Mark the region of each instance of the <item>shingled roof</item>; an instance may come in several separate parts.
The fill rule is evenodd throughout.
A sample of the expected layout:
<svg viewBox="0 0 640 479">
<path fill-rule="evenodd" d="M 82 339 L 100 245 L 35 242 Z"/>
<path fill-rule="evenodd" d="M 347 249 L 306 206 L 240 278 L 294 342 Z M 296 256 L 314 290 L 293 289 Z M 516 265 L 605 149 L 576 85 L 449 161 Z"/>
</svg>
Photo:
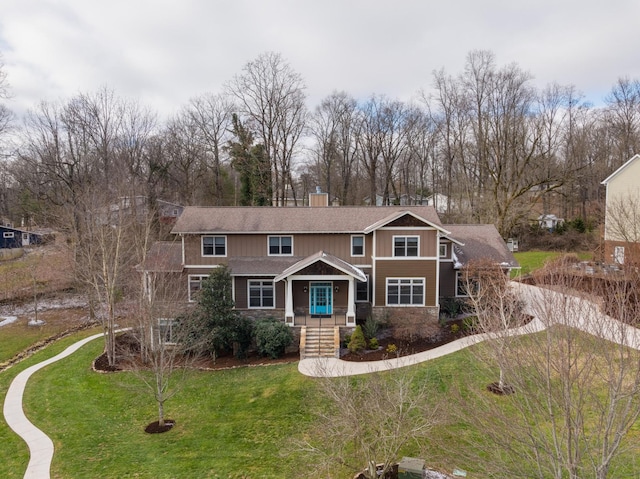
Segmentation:
<svg viewBox="0 0 640 479">
<path fill-rule="evenodd" d="M 496 228 L 493 224 L 467 225 L 448 225 L 445 226 L 451 233 L 450 237 L 463 243 L 463 245 L 454 245 L 454 251 L 458 261 L 462 265 L 466 265 L 470 260 L 487 259 L 508 268 L 517 268 L 519 265 Z"/>
<path fill-rule="evenodd" d="M 153 244 L 147 254 L 143 263 L 137 268 L 149 272 L 162 272 L 166 273 L 179 272 L 183 271 L 182 260 L 182 246 L 180 242 L 157 241 Z"/>
<path fill-rule="evenodd" d="M 434 208 L 430 206 L 388 206 L 384 207 L 293 207 L 285 208 L 263 207 L 186 207 L 171 232 L 177 234 L 202 233 L 361 233 L 373 225 L 402 212 L 406 212 L 438 228 L 444 229 Z"/>
</svg>

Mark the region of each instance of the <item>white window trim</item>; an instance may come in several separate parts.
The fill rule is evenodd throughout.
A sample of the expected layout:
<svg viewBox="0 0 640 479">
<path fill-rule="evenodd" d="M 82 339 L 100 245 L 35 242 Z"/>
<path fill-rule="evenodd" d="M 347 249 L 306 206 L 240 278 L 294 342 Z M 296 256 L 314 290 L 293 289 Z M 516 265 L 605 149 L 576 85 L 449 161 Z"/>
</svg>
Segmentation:
<svg viewBox="0 0 640 479">
<path fill-rule="evenodd" d="M 197 278 L 199 278 L 201 284 L 203 280 L 204 280 L 210 276 L 208 274 L 206 275 L 191 274 L 189 275 L 188 276 L 188 282 L 187 286 L 188 290 L 188 301 L 191 302 L 195 302 L 196 300 L 197 299 L 191 297 L 191 285 L 192 279 Z"/>
<path fill-rule="evenodd" d="M 439 257 L 442 258 L 448 258 L 448 245 L 445 243 L 440 243 L 439 246 Z M 442 250 L 444 247 L 444 254 L 442 254 Z"/>
<path fill-rule="evenodd" d="M 351 246 L 350 254 L 351 252 L 351 257 L 363 257 L 366 255 L 365 246 L 365 236 L 363 235 L 351 235 L 350 248 Z M 353 250 L 354 248 L 354 243 L 353 245 L 354 238 L 362 238 L 362 254 L 354 254 Z"/>
<path fill-rule="evenodd" d="M 3 232 L 3 238 L 10 239 L 14 238 L 15 236 L 14 232 Z"/>
<path fill-rule="evenodd" d="M 355 302 L 358 303 L 366 303 L 371 301 L 371 296 L 370 279 L 370 275 L 366 273 L 367 280 L 366 284 L 367 288 L 367 299 L 365 300 L 358 300 L 357 295 L 357 284 L 362 283 L 364 282 L 356 281 L 356 287 L 354 292 L 355 294 Z"/>
<path fill-rule="evenodd" d="M 202 257 L 227 257 L 228 248 L 227 239 L 227 235 L 201 235 L 201 247 L 200 251 Z M 215 238 L 224 238 L 225 255 L 215 255 Z M 204 254 L 204 238 L 214 238 L 213 254 Z"/>
<path fill-rule="evenodd" d="M 294 239 L 293 235 L 268 235 L 267 238 L 267 255 L 270 256 L 293 256 L 294 248 Z M 272 254 L 270 251 L 270 239 L 273 238 L 283 238 L 286 237 L 291 238 L 291 253 L 283 254 L 282 253 L 276 254 Z M 280 242 L 280 252 L 282 249 L 282 245 Z"/>
<path fill-rule="evenodd" d="M 265 309 L 275 309 L 276 301 L 276 290 L 275 283 L 271 280 L 264 280 L 255 279 L 247 281 L 247 309 L 256 309 L 260 310 Z M 250 295 L 251 283 L 260 283 L 261 288 L 265 283 L 270 283 L 272 287 L 273 293 L 273 306 L 251 306 L 250 301 Z M 261 297 L 261 303 L 263 298 Z"/>
<path fill-rule="evenodd" d="M 463 271 L 456 271 L 455 293 L 455 297 L 468 297 L 468 294 L 460 294 L 458 284 L 459 286 L 460 282 L 464 280 L 463 275 Z"/>
<path fill-rule="evenodd" d="M 385 293 L 385 305 L 389 307 L 424 307 L 426 298 L 426 277 L 390 277 L 386 278 Z M 422 303 L 399 304 L 389 304 L 389 291 L 390 281 L 397 281 L 401 280 L 411 280 L 412 282 L 410 286 L 413 288 L 413 281 L 422 281 Z M 397 284 L 399 287 L 400 285 L 399 281 Z"/>
<path fill-rule="evenodd" d="M 177 320 L 170 318 L 158 318 L 156 328 L 156 334 L 154 337 L 156 341 L 156 344 L 171 345 L 175 345 L 178 343 L 175 341 L 160 341 L 161 337 L 161 329 L 163 325 L 160 323 L 165 322 L 166 324 L 165 326 L 169 328 L 171 332 L 170 333 L 170 338 L 173 334 L 173 328 Z M 176 338 L 171 338 L 174 339 Z"/>
<path fill-rule="evenodd" d="M 623 246 L 614 246 L 613 259 L 614 263 L 617 264 L 624 264 L 625 256 L 625 247 Z"/>
<path fill-rule="evenodd" d="M 393 235 L 392 240 L 392 257 L 397 258 L 420 258 L 420 235 Z M 407 238 L 417 238 L 417 256 L 402 255 L 404 256 L 396 256 L 396 251 L 395 243 L 397 238 L 405 238 L 405 254 L 407 251 Z"/>
</svg>

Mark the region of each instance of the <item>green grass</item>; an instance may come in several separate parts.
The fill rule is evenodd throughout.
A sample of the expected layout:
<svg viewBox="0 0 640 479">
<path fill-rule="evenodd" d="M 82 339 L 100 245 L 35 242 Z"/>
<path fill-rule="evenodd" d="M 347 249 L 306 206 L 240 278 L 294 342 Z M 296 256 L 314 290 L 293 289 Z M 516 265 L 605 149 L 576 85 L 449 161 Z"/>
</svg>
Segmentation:
<svg viewBox="0 0 640 479">
<path fill-rule="evenodd" d="M 529 251 L 525 252 L 517 252 L 513 254 L 515 258 L 521 266 L 520 275 L 526 275 L 542 267 L 546 262 L 561 256 L 566 253 L 551 251 Z M 586 261 L 592 259 L 592 253 L 584 252 L 576 253 L 581 260 Z M 519 273 L 515 272 L 516 276 Z"/>
<path fill-rule="evenodd" d="M 256 478 L 308 477 L 310 457 L 293 447 L 293 439 L 309 438 L 321 426 L 311 412 L 321 406 L 317 380 L 302 376 L 297 370 L 297 363 L 221 371 L 198 371 L 191 374 L 176 397 L 167 402 L 166 415 L 178 422 L 170 432 L 150 436 L 143 431 L 146 424 L 156 419 L 155 403 L 148 394 L 141 392 L 139 381 L 130 373 L 99 374 L 90 369 L 91 361 L 102 351 L 102 341 L 97 339 L 66 359 L 49 366 L 32 377 L 25 393 L 25 408 L 29 417 L 53 439 L 56 449 L 52 469 L 53 478 L 99 477 L 106 478 Z M 495 372 L 481 366 L 471 350 L 462 351 L 409 368 L 416 376 L 417 383 L 426 385 L 432 395 L 429 399 L 442 421 L 433 429 L 427 441 L 409 444 L 399 456 L 422 457 L 433 467 L 448 471 L 457 467 L 468 471 L 470 477 L 483 477 L 478 465 L 495 451 L 473 448 L 484 441 L 483 433 L 458 414 L 461 409 L 475 411 L 474 398 L 480 395 L 488 396 L 483 386 L 496 379 Z M 28 460 L 27 446 L 0 421 L 0 478 L 22 478 Z M 3 400 L 9 382 L 21 370 L 60 351 L 82 335 L 59 342 L 0 375 L 0 400 Z M 337 468 L 331 477 L 352 477 L 353 472 Z M 634 450 L 623 460 L 632 472 Z M 489 395 L 489 400 L 507 402 L 505 398 Z"/>
</svg>

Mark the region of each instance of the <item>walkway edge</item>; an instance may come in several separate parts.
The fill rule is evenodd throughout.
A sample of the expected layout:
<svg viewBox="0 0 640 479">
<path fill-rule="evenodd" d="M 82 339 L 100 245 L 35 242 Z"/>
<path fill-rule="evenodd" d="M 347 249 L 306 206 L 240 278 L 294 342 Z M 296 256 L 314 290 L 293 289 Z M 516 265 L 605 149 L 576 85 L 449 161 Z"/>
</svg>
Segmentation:
<svg viewBox="0 0 640 479">
<path fill-rule="evenodd" d="M 36 372 L 48 365 L 67 357 L 89 342 L 100 337 L 104 337 L 102 332 L 83 339 L 73 344 L 57 355 L 30 367 L 19 373 L 11 383 L 5 397 L 3 412 L 5 420 L 11 429 L 27 443 L 30 454 L 29 462 L 24 477 L 26 479 L 43 479 L 50 478 L 50 468 L 54 451 L 54 444 L 48 436 L 29 421 L 24 412 L 22 405 L 23 397 L 28 379 Z"/>
</svg>

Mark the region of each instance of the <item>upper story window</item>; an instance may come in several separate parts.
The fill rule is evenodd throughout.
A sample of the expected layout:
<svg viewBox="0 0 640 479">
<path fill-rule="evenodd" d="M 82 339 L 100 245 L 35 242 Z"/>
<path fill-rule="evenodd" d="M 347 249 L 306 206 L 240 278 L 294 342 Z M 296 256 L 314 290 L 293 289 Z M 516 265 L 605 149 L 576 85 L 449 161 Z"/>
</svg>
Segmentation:
<svg viewBox="0 0 640 479">
<path fill-rule="evenodd" d="M 356 257 L 361 257 L 365 255 L 364 244 L 364 236 L 351 236 L 351 256 Z"/>
<path fill-rule="evenodd" d="M 293 240 L 292 236 L 268 236 L 268 254 L 271 256 L 275 256 L 279 255 L 286 256 L 291 256 L 293 253 L 293 245 L 292 247 Z"/>
<path fill-rule="evenodd" d="M 226 236 L 202 236 L 202 256 L 226 256 Z"/>
<path fill-rule="evenodd" d="M 393 255 L 395 257 L 417 257 L 419 249 L 419 236 L 393 236 L 393 242 L 394 246 Z"/>
<path fill-rule="evenodd" d="M 439 247 L 439 257 L 442 258 L 446 258 L 448 255 L 448 251 L 447 253 L 448 247 L 447 249 L 447 244 L 440 244 Z"/>
</svg>

